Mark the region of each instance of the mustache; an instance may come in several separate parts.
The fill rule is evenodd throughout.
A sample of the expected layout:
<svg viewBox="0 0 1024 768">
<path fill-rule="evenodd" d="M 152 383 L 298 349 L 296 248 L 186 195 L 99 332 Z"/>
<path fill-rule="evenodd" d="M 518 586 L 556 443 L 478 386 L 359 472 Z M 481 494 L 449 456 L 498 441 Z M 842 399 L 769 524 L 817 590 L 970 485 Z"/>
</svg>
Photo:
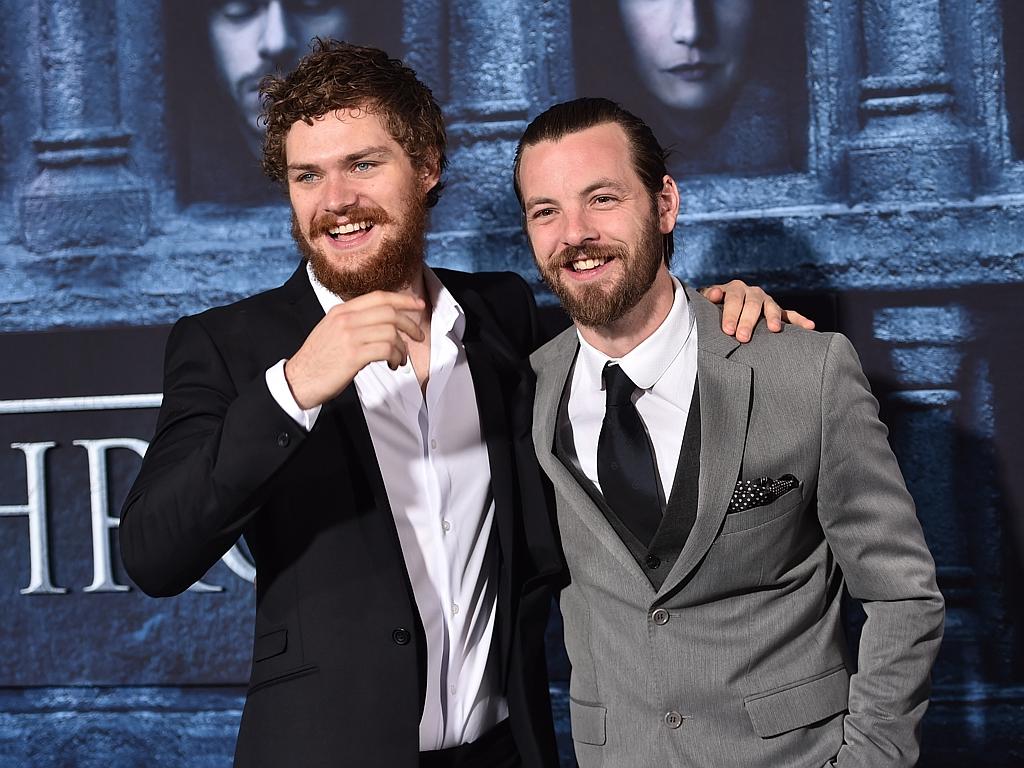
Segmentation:
<svg viewBox="0 0 1024 768">
<path fill-rule="evenodd" d="M 351 208 L 345 211 L 345 217 L 351 222 L 360 222 L 367 221 L 374 225 L 392 224 L 392 218 L 383 208 L 363 206 Z M 309 236 L 311 240 L 327 234 L 332 229 L 338 226 L 338 215 L 323 213 L 315 218 L 311 223 Z"/>
<path fill-rule="evenodd" d="M 560 266 L 566 267 L 570 266 L 572 262 L 583 259 L 596 258 L 607 260 L 627 257 L 628 253 L 624 246 L 617 246 L 590 244 L 591 245 L 577 246 L 569 245 L 563 248 L 558 257 L 561 262 Z"/>
</svg>

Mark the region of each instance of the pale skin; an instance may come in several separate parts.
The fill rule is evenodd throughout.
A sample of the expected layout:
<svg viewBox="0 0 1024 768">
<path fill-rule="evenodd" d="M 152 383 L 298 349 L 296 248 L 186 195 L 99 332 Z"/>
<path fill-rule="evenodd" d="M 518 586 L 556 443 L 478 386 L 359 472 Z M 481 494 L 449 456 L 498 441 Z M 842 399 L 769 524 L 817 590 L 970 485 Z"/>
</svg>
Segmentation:
<svg viewBox="0 0 1024 768">
<path fill-rule="evenodd" d="M 520 182 L 524 200 L 527 231 L 538 264 L 561 264 L 560 254 L 567 246 L 606 245 L 627 247 L 640 240 L 640 234 L 650 223 L 650 195 L 635 171 L 625 133 L 618 125 L 608 123 L 570 134 L 557 141 L 544 141 L 526 148 L 521 157 Z M 603 326 L 577 325 L 582 336 L 597 349 L 614 358 L 623 357 L 661 325 L 672 306 L 674 290 L 669 270 L 662 262 L 654 280 L 637 305 L 613 322 Z M 713 286 L 705 292 L 713 302 L 725 297 L 723 330 L 747 342 L 761 312 L 761 301 L 768 297 L 759 289 L 749 289 L 737 280 L 723 286 Z M 566 285 L 606 286 L 608 291 L 615 290 L 627 266 L 621 259 L 616 259 L 584 271 L 559 266 Z M 673 177 L 666 175 L 655 198 L 657 231 L 664 236 L 674 230 L 679 209 L 679 192 Z M 811 328 L 813 323 L 794 312 L 784 312 L 770 297 L 763 305 L 770 330 L 781 330 L 783 320 Z M 744 306 L 748 300 L 757 308 Z"/>
<path fill-rule="evenodd" d="M 415 169 L 409 157 L 391 137 L 374 114 L 347 111 L 330 114 L 313 121 L 313 126 L 298 120 L 286 136 L 289 199 L 307 239 L 312 219 L 322 212 L 336 217 L 337 225 L 356 224 L 346 214 L 357 205 L 378 205 L 398 220 L 404 208 L 403 197 L 412 189 L 423 195 L 439 181 L 438 168 Z M 333 399 L 348 386 L 359 371 L 373 361 L 385 361 L 394 369 L 411 359 L 422 389 L 426 386 L 429 365 L 430 309 L 421 270 L 417 270 L 409 286 L 397 292 L 378 291 L 352 298 L 328 312 L 285 366 L 285 375 L 298 406 L 308 409 Z M 359 263 L 377 248 L 390 225 L 382 225 L 337 239 L 321 234 L 311 245 L 324 250 L 337 269 L 358 269 Z"/>
<path fill-rule="evenodd" d="M 287 177 L 290 201 L 304 235 L 309 239 L 311 222 L 321 213 L 334 217 L 337 225 L 359 224 L 347 215 L 357 206 L 376 205 L 387 211 L 396 222 L 401 221 L 410 189 L 424 195 L 440 178 L 435 162 L 427 169 L 415 167 L 403 149 L 392 139 L 376 116 L 365 112 L 338 111 L 313 120 L 312 126 L 298 120 L 286 136 Z M 430 367 L 430 329 L 431 309 L 421 269 L 417 269 L 408 287 L 396 292 L 378 291 L 350 298 L 329 311 L 285 365 L 285 376 L 297 404 L 305 410 L 326 403 L 340 394 L 366 365 L 383 360 L 393 369 L 411 361 L 422 391 L 426 389 Z M 760 289 L 736 281 L 708 289 L 710 300 L 725 299 L 723 329 L 747 340 L 763 307 L 770 324 L 779 329 L 787 314 Z M 356 269 L 377 250 L 390 225 L 378 225 L 334 238 L 326 234 L 316 237 L 310 245 L 323 251 L 334 269 Z"/>
</svg>

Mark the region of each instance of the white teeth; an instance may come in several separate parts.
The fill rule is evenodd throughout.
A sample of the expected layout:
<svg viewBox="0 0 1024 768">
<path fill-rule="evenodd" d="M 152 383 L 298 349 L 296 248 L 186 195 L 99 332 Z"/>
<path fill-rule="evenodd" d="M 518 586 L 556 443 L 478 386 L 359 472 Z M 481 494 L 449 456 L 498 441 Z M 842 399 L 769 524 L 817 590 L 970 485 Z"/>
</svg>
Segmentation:
<svg viewBox="0 0 1024 768">
<path fill-rule="evenodd" d="M 572 262 L 573 269 L 578 272 L 591 270 L 605 264 L 607 260 L 600 258 L 590 258 Z"/>
<path fill-rule="evenodd" d="M 360 222 L 343 224 L 329 230 L 330 235 L 339 235 L 352 233 L 361 230 L 369 229 L 372 225 L 369 221 L 364 221 Z"/>
</svg>

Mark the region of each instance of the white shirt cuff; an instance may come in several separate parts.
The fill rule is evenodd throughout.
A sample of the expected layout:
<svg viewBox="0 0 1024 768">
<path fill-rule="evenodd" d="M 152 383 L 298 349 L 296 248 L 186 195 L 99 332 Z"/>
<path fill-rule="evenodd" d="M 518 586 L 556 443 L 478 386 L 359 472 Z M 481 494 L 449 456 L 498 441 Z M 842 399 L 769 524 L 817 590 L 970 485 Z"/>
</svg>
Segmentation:
<svg viewBox="0 0 1024 768">
<path fill-rule="evenodd" d="M 284 369 L 287 360 L 283 359 L 267 370 L 265 376 L 268 388 L 272 396 L 285 413 L 308 432 L 313 428 L 322 407 L 318 405 L 308 409 L 304 409 L 296 402 L 287 382 Z"/>
</svg>

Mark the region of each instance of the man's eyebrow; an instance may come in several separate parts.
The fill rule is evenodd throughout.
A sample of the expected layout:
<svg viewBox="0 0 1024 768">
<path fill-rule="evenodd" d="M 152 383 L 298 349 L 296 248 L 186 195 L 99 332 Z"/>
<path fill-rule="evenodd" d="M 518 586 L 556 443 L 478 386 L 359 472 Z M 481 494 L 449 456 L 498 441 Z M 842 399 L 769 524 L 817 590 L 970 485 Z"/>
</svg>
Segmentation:
<svg viewBox="0 0 1024 768">
<path fill-rule="evenodd" d="M 534 196 L 526 200 L 525 207 L 528 208 L 542 204 L 556 204 L 555 200 L 550 198 Z"/>
<path fill-rule="evenodd" d="M 622 182 L 612 178 L 600 178 L 585 187 L 580 193 L 581 198 L 587 196 L 600 189 L 607 188 L 620 193 L 624 193 L 628 192 L 628 188 Z M 527 199 L 525 206 L 527 208 L 543 204 L 557 204 L 556 200 L 549 198 L 536 196 Z"/>
<path fill-rule="evenodd" d="M 390 156 L 392 152 L 391 148 L 385 145 L 377 145 L 360 149 L 343 157 L 342 160 L 345 164 L 355 162 L 373 155 L 382 156 Z"/>
<path fill-rule="evenodd" d="M 601 178 L 590 184 L 581 191 L 581 196 L 588 195 L 602 188 L 609 188 L 619 192 L 627 192 L 628 188 L 621 181 L 611 178 Z"/>
<path fill-rule="evenodd" d="M 393 153 L 391 148 L 385 145 L 376 145 L 374 146 L 366 147 L 344 156 L 340 160 L 341 163 L 347 165 L 367 158 L 373 156 L 384 157 L 388 157 Z M 319 170 L 322 166 L 318 163 L 309 162 L 305 163 L 289 163 L 287 167 L 288 171 L 306 171 Z"/>
</svg>

